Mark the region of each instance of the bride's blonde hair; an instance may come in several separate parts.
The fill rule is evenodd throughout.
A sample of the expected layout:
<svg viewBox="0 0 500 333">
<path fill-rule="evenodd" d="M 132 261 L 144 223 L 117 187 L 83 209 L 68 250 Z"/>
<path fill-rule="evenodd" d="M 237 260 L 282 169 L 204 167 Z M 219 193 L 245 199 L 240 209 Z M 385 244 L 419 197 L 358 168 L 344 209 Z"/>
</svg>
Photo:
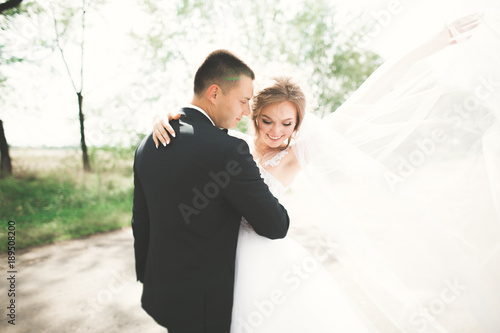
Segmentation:
<svg viewBox="0 0 500 333">
<path fill-rule="evenodd" d="M 270 82 L 266 82 L 266 85 L 255 94 L 252 100 L 252 113 L 251 118 L 256 133 L 259 133 L 258 119 L 263 108 L 271 104 L 280 103 L 287 101 L 291 102 L 294 106 L 296 110 L 296 123 L 292 135 L 288 140 L 287 145 L 283 149 L 288 147 L 293 136 L 299 129 L 306 112 L 306 102 L 305 95 L 299 85 L 290 77 L 281 76 L 271 78 Z"/>
</svg>

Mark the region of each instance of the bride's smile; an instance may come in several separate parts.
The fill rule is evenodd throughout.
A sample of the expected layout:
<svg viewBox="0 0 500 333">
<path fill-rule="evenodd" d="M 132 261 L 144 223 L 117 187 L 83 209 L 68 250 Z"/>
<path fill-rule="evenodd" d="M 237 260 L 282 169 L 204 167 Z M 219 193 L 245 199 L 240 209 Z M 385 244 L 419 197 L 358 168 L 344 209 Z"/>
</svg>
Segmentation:
<svg viewBox="0 0 500 333">
<path fill-rule="evenodd" d="M 276 137 L 272 137 L 268 134 L 267 134 L 270 139 L 274 141 L 276 141 L 282 138 L 283 136 Z"/>
</svg>

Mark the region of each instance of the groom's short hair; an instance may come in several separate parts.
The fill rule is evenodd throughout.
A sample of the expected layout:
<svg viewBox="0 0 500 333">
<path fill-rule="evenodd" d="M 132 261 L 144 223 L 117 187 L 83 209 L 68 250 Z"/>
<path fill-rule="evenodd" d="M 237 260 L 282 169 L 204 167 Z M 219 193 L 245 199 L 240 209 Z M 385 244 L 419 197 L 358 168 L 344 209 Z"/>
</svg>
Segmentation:
<svg viewBox="0 0 500 333">
<path fill-rule="evenodd" d="M 255 80 L 255 75 L 251 68 L 235 55 L 226 50 L 220 49 L 209 54 L 197 71 L 194 80 L 194 92 L 197 96 L 201 96 L 206 89 L 213 84 L 218 85 L 222 90 L 224 94 L 230 91 L 236 84 L 241 77 L 249 77 L 253 80 Z"/>
</svg>

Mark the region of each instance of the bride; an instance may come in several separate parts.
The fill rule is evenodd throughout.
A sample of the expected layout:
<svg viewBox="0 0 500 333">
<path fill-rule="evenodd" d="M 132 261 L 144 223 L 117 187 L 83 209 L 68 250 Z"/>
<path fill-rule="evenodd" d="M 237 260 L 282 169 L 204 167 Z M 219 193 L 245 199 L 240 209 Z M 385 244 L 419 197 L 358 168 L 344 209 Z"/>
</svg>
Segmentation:
<svg viewBox="0 0 500 333">
<path fill-rule="evenodd" d="M 474 15 L 456 21 L 435 37 L 406 56 L 382 66 L 334 113 L 320 120 L 305 111 L 305 98 L 299 87 L 289 78 L 276 78 L 254 96 L 251 118 L 256 132 L 254 140 L 234 132 L 252 144 L 253 155 L 266 182 L 278 198 L 290 187 L 294 201 L 307 208 L 308 220 L 320 229 L 329 254 L 333 254 L 351 287 L 346 288 L 321 265 L 322 259 L 317 252 L 311 254 L 290 238 L 278 241 L 267 240 L 254 233 L 244 220 L 241 225 L 237 256 L 232 332 L 497 332 L 500 326 L 496 313 L 500 307 L 500 169 L 500 79 L 499 38 L 485 17 Z M 156 139 L 167 142 L 168 119 L 176 118 L 170 114 L 167 119 L 157 119 L 154 127 L 163 135 Z"/>
</svg>

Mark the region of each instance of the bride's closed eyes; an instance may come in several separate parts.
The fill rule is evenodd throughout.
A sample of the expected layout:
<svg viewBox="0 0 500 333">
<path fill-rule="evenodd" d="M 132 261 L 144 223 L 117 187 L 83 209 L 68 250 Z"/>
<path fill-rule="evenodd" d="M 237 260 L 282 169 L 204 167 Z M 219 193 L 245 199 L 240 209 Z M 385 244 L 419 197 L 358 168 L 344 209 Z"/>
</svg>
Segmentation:
<svg viewBox="0 0 500 333">
<path fill-rule="evenodd" d="M 272 124 L 272 121 L 270 121 L 262 119 L 262 122 L 265 124 Z M 289 123 L 284 123 L 281 125 L 286 126 L 290 126 L 293 124 Z"/>
</svg>

